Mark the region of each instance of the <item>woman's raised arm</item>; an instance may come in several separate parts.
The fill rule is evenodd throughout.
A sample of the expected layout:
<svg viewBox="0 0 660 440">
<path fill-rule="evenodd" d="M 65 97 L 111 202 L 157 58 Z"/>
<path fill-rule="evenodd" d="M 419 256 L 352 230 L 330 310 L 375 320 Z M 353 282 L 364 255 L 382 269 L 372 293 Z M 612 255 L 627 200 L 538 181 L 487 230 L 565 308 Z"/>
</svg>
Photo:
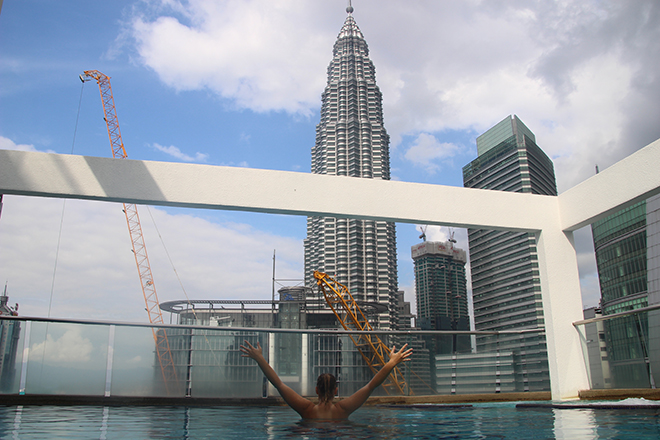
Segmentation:
<svg viewBox="0 0 660 440">
<path fill-rule="evenodd" d="M 252 346 L 248 341 L 244 341 L 246 345 L 241 345 L 240 348 L 243 357 L 249 357 L 255 360 L 262 371 L 271 384 L 275 387 L 288 405 L 302 416 L 305 417 L 304 413 L 314 404 L 312 402 L 304 398 L 288 386 L 284 384 L 274 370 L 265 359 L 262 353 L 262 349 L 258 341 L 257 347 Z"/>
<path fill-rule="evenodd" d="M 346 412 L 346 417 L 359 408 L 368 398 L 375 389 L 384 382 L 387 377 L 398 364 L 405 361 L 409 361 L 412 354 L 412 348 L 406 350 L 408 344 L 406 344 L 397 352 L 395 352 L 395 347 L 392 347 L 389 360 L 374 376 L 369 383 L 357 391 L 352 395 L 338 402 L 336 405 Z"/>
</svg>

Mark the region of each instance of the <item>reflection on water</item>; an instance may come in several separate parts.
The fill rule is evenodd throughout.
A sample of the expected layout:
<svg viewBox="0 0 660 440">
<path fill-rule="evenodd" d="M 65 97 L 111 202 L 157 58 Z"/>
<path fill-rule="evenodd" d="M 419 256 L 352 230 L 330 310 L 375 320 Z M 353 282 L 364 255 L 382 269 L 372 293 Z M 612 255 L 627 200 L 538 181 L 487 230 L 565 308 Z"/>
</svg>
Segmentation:
<svg viewBox="0 0 660 440">
<path fill-rule="evenodd" d="M 100 440 L 106 440 L 107 438 L 108 419 L 109 417 L 109 407 L 103 407 L 103 414 L 100 431 L 101 431 Z"/>
<path fill-rule="evenodd" d="M 594 410 L 588 409 L 552 409 L 554 416 L 554 431 L 556 440 L 565 439 L 582 439 L 586 440 L 595 439 L 599 439 L 594 414 Z"/>
<path fill-rule="evenodd" d="M 394 438 L 445 439 L 625 439 L 660 439 L 659 411 L 655 410 L 555 409 L 516 409 L 514 403 L 475 405 L 471 408 L 412 408 L 366 407 L 353 414 L 351 420 L 335 422 L 303 421 L 287 407 L 101 407 L 87 406 L 67 407 L 45 406 L 0 407 L 0 439 L 131 439 L 197 439 L 208 438 L 231 439 L 337 439 L 341 438 L 368 439 Z"/>
<path fill-rule="evenodd" d="M 13 422 L 12 438 L 14 439 L 18 439 L 18 431 L 20 428 L 22 411 L 23 407 L 21 406 L 17 406 L 15 411 L 14 424 Z"/>
</svg>

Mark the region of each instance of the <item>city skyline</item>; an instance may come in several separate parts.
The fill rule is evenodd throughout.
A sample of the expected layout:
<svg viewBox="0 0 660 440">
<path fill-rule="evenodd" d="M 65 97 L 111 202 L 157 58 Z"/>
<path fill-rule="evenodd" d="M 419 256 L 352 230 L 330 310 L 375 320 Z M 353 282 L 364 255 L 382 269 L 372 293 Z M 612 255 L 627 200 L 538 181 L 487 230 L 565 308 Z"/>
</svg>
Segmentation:
<svg viewBox="0 0 660 440">
<path fill-rule="evenodd" d="M 215 2 L 213 8 L 202 2 L 134 2 L 45 4 L 31 1 L 4 3 L 0 16 L 1 91 L 0 116 L 0 147 L 108 157 L 110 153 L 97 90 L 90 83 L 84 87 L 79 124 L 75 126 L 81 86 L 76 77 L 85 69 L 97 69 L 112 77 L 119 121 L 130 158 L 197 162 L 307 172 L 328 57 L 345 13 L 345 1 L 303 4 L 263 2 Z M 658 6 L 653 2 L 516 6 L 422 2 L 411 5 L 366 1 L 355 4 L 355 15 L 369 43 L 384 98 L 385 123 L 392 138 L 392 179 L 460 186 L 460 167 L 475 155 L 474 137 L 507 114 L 516 113 L 527 122 L 557 166 L 559 192 L 592 175 L 595 163 L 604 168 L 660 136 L 658 120 Z M 146 320 L 125 226 L 118 207 L 105 203 L 67 201 L 59 249 L 57 245 L 63 201 L 6 196 L 0 221 L 1 267 L 11 300 L 21 304 L 21 314 L 46 315 L 52 299 L 52 316 Z M 278 278 L 301 278 L 305 218 L 152 208 L 160 233 L 151 226 L 145 233 L 161 302 L 184 297 L 168 260 L 171 256 L 189 297 L 270 298 L 273 248 L 278 250 Z M 412 300 L 412 261 L 403 258 L 419 234 L 413 225 L 398 225 L 400 286 Z M 585 289 L 599 297 L 589 235 L 577 242 Z M 427 228 L 430 240 L 446 240 L 446 229 Z M 464 231 L 456 230 L 460 245 L 465 247 Z M 149 211 L 141 213 L 145 226 L 151 223 Z M 53 283 L 55 254 L 59 252 L 56 277 Z M 169 256 L 163 252 L 159 234 L 167 245 Z"/>
</svg>

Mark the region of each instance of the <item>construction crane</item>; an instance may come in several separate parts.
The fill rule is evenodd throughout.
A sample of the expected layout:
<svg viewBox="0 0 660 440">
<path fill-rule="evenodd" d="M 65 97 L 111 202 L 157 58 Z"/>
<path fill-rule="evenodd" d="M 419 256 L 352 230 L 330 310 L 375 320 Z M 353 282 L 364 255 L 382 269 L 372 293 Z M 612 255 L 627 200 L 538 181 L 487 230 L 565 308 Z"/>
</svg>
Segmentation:
<svg viewBox="0 0 660 440">
<path fill-rule="evenodd" d="M 132 250 L 134 254 L 149 320 L 153 324 L 160 324 L 164 323 L 150 266 L 137 208 L 136 204 L 123 204 L 123 211 L 126 218 L 132 245 Z M 110 77 L 96 70 L 87 70 L 79 77 L 83 83 L 90 80 L 95 80 L 98 84 L 102 100 L 105 120 L 112 150 L 113 158 L 125 159 L 127 156 L 121 135 L 110 82 Z M 176 384 L 177 380 L 174 364 L 167 336 L 163 329 L 152 328 L 153 336 L 155 341 L 157 357 L 160 365 L 166 389 L 169 395 L 171 384 Z"/>
<path fill-rule="evenodd" d="M 346 287 L 325 273 L 314 271 L 314 277 L 328 304 L 345 330 L 357 330 L 361 333 L 348 334 L 368 366 L 374 374 L 384 366 L 388 359 L 390 349 L 375 335 L 367 333 L 373 329 L 362 311 Z M 387 381 L 382 385 L 389 396 L 391 389 L 403 395 L 414 394 L 407 384 L 399 368 L 395 367 L 389 376 Z"/>
<path fill-rule="evenodd" d="M 450 246 L 452 250 L 454 248 L 454 244 L 458 242 L 457 241 L 454 237 L 455 230 L 454 232 L 451 227 L 449 230 L 450 236 L 448 240 L 451 243 Z"/>
<path fill-rule="evenodd" d="M 422 232 L 420 236 L 419 235 L 419 239 L 422 239 L 423 242 L 425 242 L 427 237 L 426 236 L 426 232 L 428 225 L 423 225 L 425 226 L 420 226 L 420 232 Z"/>
</svg>

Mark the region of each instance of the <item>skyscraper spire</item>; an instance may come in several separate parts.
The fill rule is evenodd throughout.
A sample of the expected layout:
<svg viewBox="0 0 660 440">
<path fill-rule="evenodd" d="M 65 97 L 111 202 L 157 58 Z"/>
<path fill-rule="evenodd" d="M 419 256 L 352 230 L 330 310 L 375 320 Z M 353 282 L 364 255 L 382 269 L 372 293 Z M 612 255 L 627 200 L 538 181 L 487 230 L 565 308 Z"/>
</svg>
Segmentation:
<svg viewBox="0 0 660 440">
<path fill-rule="evenodd" d="M 346 9 L 346 11 L 349 15 L 353 13 L 354 10 L 351 3 L 351 0 L 348 0 L 348 5 Z"/>
<path fill-rule="evenodd" d="M 328 68 L 328 83 L 322 95 L 322 105 L 320 121 L 316 130 L 316 141 L 312 151 L 312 172 L 319 174 L 390 180 L 389 137 L 383 125 L 382 96 L 376 83 L 374 66 L 368 55 L 368 46 L 352 15 L 352 7 L 349 1 L 348 14 L 333 48 L 333 58 Z M 397 277 L 395 225 L 389 222 L 323 217 L 308 217 L 305 243 L 305 277 L 307 286 L 314 286 L 313 270 L 317 270 L 328 273 L 347 287 L 356 300 L 386 305 L 393 314 L 393 303 L 398 286 Z M 381 328 L 390 328 L 390 312 L 383 312 L 378 315 L 376 324 Z"/>
</svg>

